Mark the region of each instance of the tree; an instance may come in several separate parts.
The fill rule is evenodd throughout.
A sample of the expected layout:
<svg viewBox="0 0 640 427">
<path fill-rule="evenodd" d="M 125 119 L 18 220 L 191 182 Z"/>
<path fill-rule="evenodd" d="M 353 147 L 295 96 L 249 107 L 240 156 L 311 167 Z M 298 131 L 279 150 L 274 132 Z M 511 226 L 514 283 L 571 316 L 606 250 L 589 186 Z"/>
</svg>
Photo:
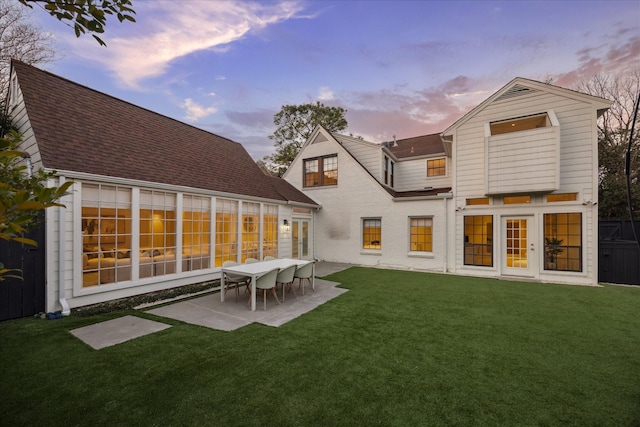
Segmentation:
<svg viewBox="0 0 640 427">
<path fill-rule="evenodd" d="M 127 20 L 135 23 L 135 19 L 132 15 L 136 13 L 132 7 L 132 0 L 18 0 L 24 5 L 31 8 L 32 4 L 36 4 L 46 10 L 50 15 L 55 17 L 60 21 L 73 28 L 77 37 L 87 32 L 91 34 L 100 45 L 106 46 L 103 40 L 95 34 L 103 34 L 108 15 L 115 15 L 120 22 Z"/>
<path fill-rule="evenodd" d="M 279 176 L 282 176 L 314 129 L 319 125 L 323 126 L 328 132 L 338 132 L 347 128 L 347 121 L 344 114 L 348 111 L 341 107 L 328 107 L 320 102 L 297 105 L 284 105 L 274 117 L 274 124 L 278 127 L 268 138 L 274 140 L 276 152 L 262 159 L 269 169 Z"/>
<path fill-rule="evenodd" d="M 50 35 L 30 22 L 30 17 L 25 8 L 12 0 L 0 0 L 0 113 L 5 110 L 2 107 L 8 86 L 11 59 L 14 58 L 31 65 L 37 65 L 54 61 L 56 53 L 54 42 Z"/>
<path fill-rule="evenodd" d="M 27 153 L 18 150 L 21 137 L 16 131 L 10 130 L 5 137 L 0 138 L 0 238 L 7 241 L 14 241 L 37 247 L 37 242 L 23 237 L 24 233 L 32 229 L 38 225 L 38 213 L 44 209 L 54 206 L 63 206 L 56 202 L 67 192 L 73 182 L 69 181 L 58 187 L 47 187 L 47 181 L 54 176 L 56 172 L 46 172 L 42 169 L 32 174 L 28 165 L 23 160 L 28 157 Z M 15 275 L 19 270 L 5 268 L 4 264 L 0 261 L 0 281 L 7 277 L 21 277 Z"/>
<path fill-rule="evenodd" d="M 618 219 L 629 218 L 625 169 L 625 159 L 633 118 L 634 105 L 640 93 L 640 68 L 627 74 L 621 75 L 597 74 L 579 84 L 577 90 L 614 101 L 611 107 L 598 122 L 599 182 L 599 217 L 604 218 L 613 218 Z M 631 183 L 631 196 L 633 208 L 637 211 L 640 207 L 640 123 L 636 123 L 632 145 L 630 175 Z"/>
</svg>

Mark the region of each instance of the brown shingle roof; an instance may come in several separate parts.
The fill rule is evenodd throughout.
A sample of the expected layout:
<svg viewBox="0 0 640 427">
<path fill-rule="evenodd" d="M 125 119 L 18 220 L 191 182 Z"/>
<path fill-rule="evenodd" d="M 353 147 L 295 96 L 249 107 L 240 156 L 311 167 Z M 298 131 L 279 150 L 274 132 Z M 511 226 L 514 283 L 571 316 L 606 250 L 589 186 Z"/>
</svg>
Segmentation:
<svg viewBox="0 0 640 427">
<path fill-rule="evenodd" d="M 389 143 L 389 150 L 399 159 L 413 157 L 430 155 L 445 154 L 445 149 L 440 134 L 430 134 L 399 140 L 397 140 L 397 146 L 394 147 L 394 143 Z"/>
<path fill-rule="evenodd" d="M 274 185 L 275 180 L 262 172 L 241 144 L 118 99 L 17 61 L 13 61 L 12 65 L 16 72 L 28 114 L 45 168 L 147 181 L 284 201 L 315 203 L 284 180 Z"/>
</svg>

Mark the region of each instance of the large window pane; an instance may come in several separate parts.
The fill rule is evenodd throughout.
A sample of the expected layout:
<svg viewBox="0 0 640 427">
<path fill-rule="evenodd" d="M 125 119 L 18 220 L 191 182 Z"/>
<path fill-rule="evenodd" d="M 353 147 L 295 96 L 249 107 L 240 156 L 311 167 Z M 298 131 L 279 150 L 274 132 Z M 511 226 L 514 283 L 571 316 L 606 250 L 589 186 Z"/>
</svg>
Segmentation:
<svg viewBox="0 0 640 427">
<path fill-rule="evenodd" d="M 473 216 L 464 216 L 464 265 L 489 266 L 493 266 L 493 246 L 492 242 L 493 236 L 493 217 L 490 215 L 477 215 Z"/>
<path fill-rule="evenodd" d="M 363 249 L 381 249 L 381 219 L 363 219 Z"/>
<path fill-rule="evenodd" d="M 176 194 L 162 191 L 150 190 L 140 190 L 140 277 L 146 277 L 150 275 L 159 276 L 176 273 Z"/>
<path fill-rule="evenodd" d="M 263 257 L 268 256 L 278 257 L 278 207 L 274 205 L 263 205 Z"/>
<path fill-rule="evenodd" d="M 228 260 L 233 261 L 237 261 L 237 240 L 238 232 L 237 228 L 238 214 L 238 202 L 230 200 L 218 199 L 216 203 L 216 241 L 215 264 L 216 268 L 222 266 L 223 262 Z"/>
<path fill-rule="evenodd" d="M 410 251 L 425 252 L 432 252 L 432 218 L 410 218 Z"/>
<path fill-rule="evenodd" d="M 242 239 L 241 262 L 245 262 L 247 258 L 260 259 L 259 233 L 260 229 L 260 205 L 257 203 L 251 203 L 245 202 L 242 206 L 243 213 L 242 218 Z"/>
<path fill-rule="evenodd" d="M 211 198 L 188 195 L 184 195 L 183 198 L 182 232 L 183 236 L 183 247 L 182 251 L 183 255 L 183 271 L 197 270 L 209 268 L 211 236 L 210 223 L 210 214 Z"/>
<path fill-rule="evenodd" d="M 544 214 L 545 261 L 544 266 L 545 270 L 566 271 L 574 271 L 578 272 L 582 271 L 582 217 L 581 213 L 560 213 L 556 214 Z"/>
<path fill-rule="evenodd" d="M 115 186 L 104 185 L 82 184 L 82 197 L 83 287 L 88 287 L 131 280 L 131 189 Z"/>
</svg>

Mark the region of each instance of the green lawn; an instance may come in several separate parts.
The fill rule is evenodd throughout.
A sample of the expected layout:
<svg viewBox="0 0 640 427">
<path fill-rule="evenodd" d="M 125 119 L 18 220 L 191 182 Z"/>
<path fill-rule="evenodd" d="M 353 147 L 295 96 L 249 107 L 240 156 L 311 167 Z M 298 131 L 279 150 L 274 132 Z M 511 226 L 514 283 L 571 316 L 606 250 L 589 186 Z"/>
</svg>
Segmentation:
<svg viewBox="0 0 640 427">
<path fill-rule="evenodd" d="M 376 269 L 353 268 L 329 277 L 351 291 L 277 329 L 256 324 L 231 332 L 222 332 L 133 311 L 84 318 L 71 316 L 60 320 L 23 319 L 0 323 L 0 426 L 48 425 L 127 426 L 210 426 L 391 425 L 398 426 L 433 425 L 514 425 L 640 426 L 640 288 L 608 286 L 602 288 L 516 282 Z M 92 349 L 71 335 L 68 330 L 130 313 L 174 325 L 167 330 L 98 351 Z"/>
</svg>

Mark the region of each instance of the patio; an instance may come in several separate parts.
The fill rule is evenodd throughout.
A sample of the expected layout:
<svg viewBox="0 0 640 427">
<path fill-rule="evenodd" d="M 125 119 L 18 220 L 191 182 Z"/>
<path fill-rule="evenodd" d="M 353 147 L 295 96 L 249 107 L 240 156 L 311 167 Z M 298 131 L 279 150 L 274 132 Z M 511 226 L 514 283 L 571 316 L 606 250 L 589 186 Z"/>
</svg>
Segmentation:
<svg viewBox="0 0 640 427">
<path fill-rule="evenodd" d="M 263 310 L 261 303 L 259 309 L 252 312 L 247 306 L 247 297 L 242 294 L 236 303 L 233 292 L 228 293 L 226 301 L 221 303 L 219 293 L 215 292 L 201 296 L 164 304 L 155 308 L 145 307 L 142 311 L 158 316 L 174 319 L 187 323 L 224 331 L 232 331 L 252 323 L 259 323 L 269 326 L 278 327 L 308 312 L 347 291 L 346 289 L 336 287 L 339 283 L 317 278 L 326 276 L 350 268 L 350 264 L 319 262 L 316 266 L 315 292 L 307 285 L 304 296 L 299 290 L 296 295 L 287 292 L 284 303 L 279 292 L 280 305 L 271 296 L 267 295 L 267 311 Z M 70 331 L 76 337 L 95 349 L 101 349 L 166 329 L 170 326 L 163 323 L 133 316 L 125 316 L 120 318 L 94 324 Z"/>
</svg>

